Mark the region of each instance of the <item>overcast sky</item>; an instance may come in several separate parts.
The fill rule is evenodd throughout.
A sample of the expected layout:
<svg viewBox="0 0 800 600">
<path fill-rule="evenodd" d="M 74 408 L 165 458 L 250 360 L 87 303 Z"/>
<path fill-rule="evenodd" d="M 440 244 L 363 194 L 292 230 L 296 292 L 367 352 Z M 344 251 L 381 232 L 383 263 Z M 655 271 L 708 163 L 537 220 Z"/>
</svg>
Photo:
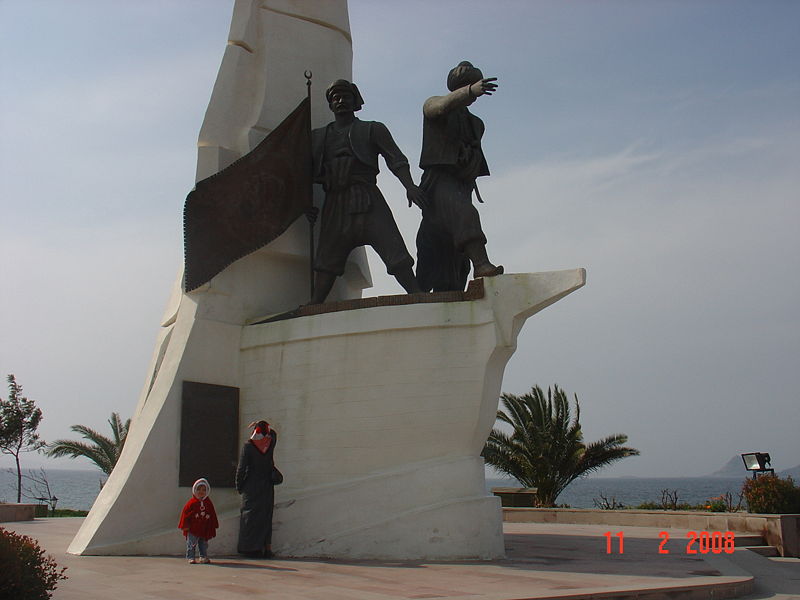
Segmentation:
<svg viewBox="0 0 800 600">
<path fill-rule="evenodd" d="M 384 121 L 414 165 L 419 159 L 422 102 L 443 91 L 447 70 L 465 58 L 500 80 L 497 94 L 479 99 L 471 108 L 487 125 L 483 146 L 493 175 L 479 182 L 485 202 L 480 208 L 492 258 L 514 273 L 586 267 L 588 285 L 527 321 L 506 374 L 502 390 L 517 394 L 556 382 L 581 400 L 583 430 L 588 441 L 622 431 L 642 453 L 602 472 L 606 476 L 691 476 L 709 473 L 740 452 L 769 451 L 778 470 L 800 464 L 800 318 L 799 240 L 800 220 L 800 2 L 599 1 L 594 2 L 350 0 L 355 76 L 366 102 L 360 118 Z M 182 260 L 181 210 L 194 181 L 197 136 L 226 43 L 232 0 L 142 0 L 135 2 L 72 0 L 0 0 L 0 375 L 12 373 L 45 414 L 39 431 L 46 440 L 73 436 L 68 426 L 79 423 L 105 431 L 112 410 L 129 417 L 143 385 L 164 305 Z M 379 181 L 412 250 L 419 217 L 389 173 Z M 374 293 L 401 293 L 373 253 Z M 27 457 L 24 465 L 90 469 L 90 462 Z"/>
</svg>

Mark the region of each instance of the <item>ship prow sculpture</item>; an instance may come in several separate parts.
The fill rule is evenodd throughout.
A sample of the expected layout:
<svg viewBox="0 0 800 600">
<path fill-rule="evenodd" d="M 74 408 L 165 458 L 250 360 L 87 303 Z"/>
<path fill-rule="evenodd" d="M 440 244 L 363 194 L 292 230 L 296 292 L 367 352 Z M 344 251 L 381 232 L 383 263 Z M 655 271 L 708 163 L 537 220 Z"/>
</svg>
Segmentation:
<svg viewBox="0 0 800 600">
<path fill-rule="evenodd" d="M 494 423 L 505 368 L 525 320 L 585 284 L 585 270 L 506 274 L 486 258 L 485 239 L 473 238 L 443 263 L 429 262 L 442 234 L 431 207 L 449 182 L 429 166 L 418 191 L 395 154 L 390 167 L 407 189 L 409 201 L 420 202 L 426 226 L 427 278 L 419 290 L 401 274 L 397 280 L 412 293 L 361 299 L 361 290 L 372 285 L 362 248 L 352 251 L 333 282 L 317 268 L 317 279 L 331 291 L 308 306 L 309 232 L 304 217 L 294 222 L 267 245 L 257 248 L 205 278 L 180 276 L 163 321 L 156 348 L 122 456 L 69 549 L 69 553 L 97 555 L 180 555 L 185 548 L 176 521 L 194 479 L 208 477 L 220 523 L 213 550 L 218 555 L 237 553 L 240 499 L 232 485 L 237 456 L 250 422 L 267 417 L 279 435 L 274 457 L 286 480 L 275 489 L 273 551 L 280 556 L 393 559 L 490 559 L 504 556 L 500 499 L 486 494 L 482 449 Z M 196 195 L 201 196 L 209 177 L 229 166 L 237 169 L 302 100 L 295 76 L 309 70 L 320 80 L 349 83 L 352 59 L 346 1 L 295 2 L 296 14 L 269 0 L 236 0 L 229 42 L 201 134 Z M 309 121 L 322 126 L 338 101 L 331 91 L 323 100 L 315 90 Z M 468 94 L 490 93 L 496 85 L 480 76 L 480 88 L 452 92 L 474 101 Z M 324 186 L 329 197 L 343 189 L 328 177 Z M 460 74 L 474 79 L 473 65 L 462 63 Z M 471 262 L 477 277 L 463 290 Z M 291 51 L 278 43 L 293 39 Z"/>
</svg>

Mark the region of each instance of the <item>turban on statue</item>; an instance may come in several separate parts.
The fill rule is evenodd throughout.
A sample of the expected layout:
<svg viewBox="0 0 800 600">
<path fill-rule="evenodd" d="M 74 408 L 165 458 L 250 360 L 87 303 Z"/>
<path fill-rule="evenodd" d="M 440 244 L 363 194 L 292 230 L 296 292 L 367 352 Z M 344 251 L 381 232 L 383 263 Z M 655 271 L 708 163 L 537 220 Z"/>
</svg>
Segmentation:
<svg viewBox="0 0 800 600">
<path fill-rule="evenodd" d="M 361 109 L 364 103 L 364 101 L 356 85 L 346 80 L 340 79 L 330 84 L 326 91 L 325 95 L 328 102 L 330 105 L 333 93 L 337 91 L 343 91 L 351 93 L 354 98 L 354 110 L 357 111 Z"/>
<path fill-rule="evenodd" d="M 450 70 L 447 79 L 447 86 L 450 91 L 454 91 L 468 85 L 475 83 L 483 78 L 482 72 L 468 61 L 462 61 L 454 68 Z"/>
</svg>

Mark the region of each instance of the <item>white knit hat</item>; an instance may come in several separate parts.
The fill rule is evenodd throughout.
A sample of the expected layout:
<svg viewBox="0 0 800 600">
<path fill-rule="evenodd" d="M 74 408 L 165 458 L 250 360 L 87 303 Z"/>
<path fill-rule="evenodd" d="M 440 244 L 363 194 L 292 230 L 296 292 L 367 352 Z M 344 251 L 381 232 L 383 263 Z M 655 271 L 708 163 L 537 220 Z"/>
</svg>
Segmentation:
<svg viewBox="0 0 800 600">
<path fill-rule="evenodd" d="M 206 496 L 210 496 L 211 487 L 206 478 L 200 478 L 193 483 L 192 490 L 192 494 L 196 496 L 196 490 L 199 485 L 204 485 L 206 488 Z"/>
</svg>

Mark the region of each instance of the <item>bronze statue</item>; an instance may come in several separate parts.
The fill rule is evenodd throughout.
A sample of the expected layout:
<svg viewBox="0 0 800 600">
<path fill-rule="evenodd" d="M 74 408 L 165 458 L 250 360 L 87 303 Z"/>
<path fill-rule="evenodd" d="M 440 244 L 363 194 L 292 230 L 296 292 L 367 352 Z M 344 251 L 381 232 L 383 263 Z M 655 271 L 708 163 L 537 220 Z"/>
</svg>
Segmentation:
<svg viewBox="0 0 800 600">
<path fill-rule="evenodd" d="M 450 94 L 431 97 L 424 103 L 423 140 L 420 162 L 420 167 L 424 170 L 420 186 L 428 201 L 422 212 L 423 217 L 417 236 L 417 280 L 424 291 L 463 290 L 468 277 L 471 261 L 475 277 L 489 277 L 503 273 L 503 267 L 492 264 L 488 258 L 486 248 L 487 241 L 482 229 L 478 212 L 471 202 L 473 189 L 482 203 L 476 184 L 477 177 L 490 174 L 480 143 L 485 128 L 483 122 L 467 109 L 479 96 L 491 94 L 497 89 L 496 78 L 484 78 L 480 70 L 464 60 L 448 73 L 447 84 Z"/>
<path fill-rule="evenodd" d="M 343 274 L 347 257 L 354 248 L 364 245 L 372 246 L 386 265 L 388 271 L 408 293 L 421 292 L 412 269 L 414 262 L 408 251 L 387 203 L 376 185 L 379 155 L 383 156 L 388 167 L 405 187 L 409 204 L 424 205 L 424 195 L 412 180 L 408 161 L 397 146 L 385 125 L 375 121 L 361 121 L 354 116 L 354 112 L 360 110 L 364 102 L 356 85 L 345 80 L 337 80 L 326 90 L 326 97 L 336 120 L 323 127 L 312 131 L 312 146 L 314 181 L 323 185 L 325 196 L 322 212 L 319 245 L 314 264 L 316 274 L 314 295 L 309 303 L 316 304 L 324 302 L 337 277 Z"/>
</svg>

